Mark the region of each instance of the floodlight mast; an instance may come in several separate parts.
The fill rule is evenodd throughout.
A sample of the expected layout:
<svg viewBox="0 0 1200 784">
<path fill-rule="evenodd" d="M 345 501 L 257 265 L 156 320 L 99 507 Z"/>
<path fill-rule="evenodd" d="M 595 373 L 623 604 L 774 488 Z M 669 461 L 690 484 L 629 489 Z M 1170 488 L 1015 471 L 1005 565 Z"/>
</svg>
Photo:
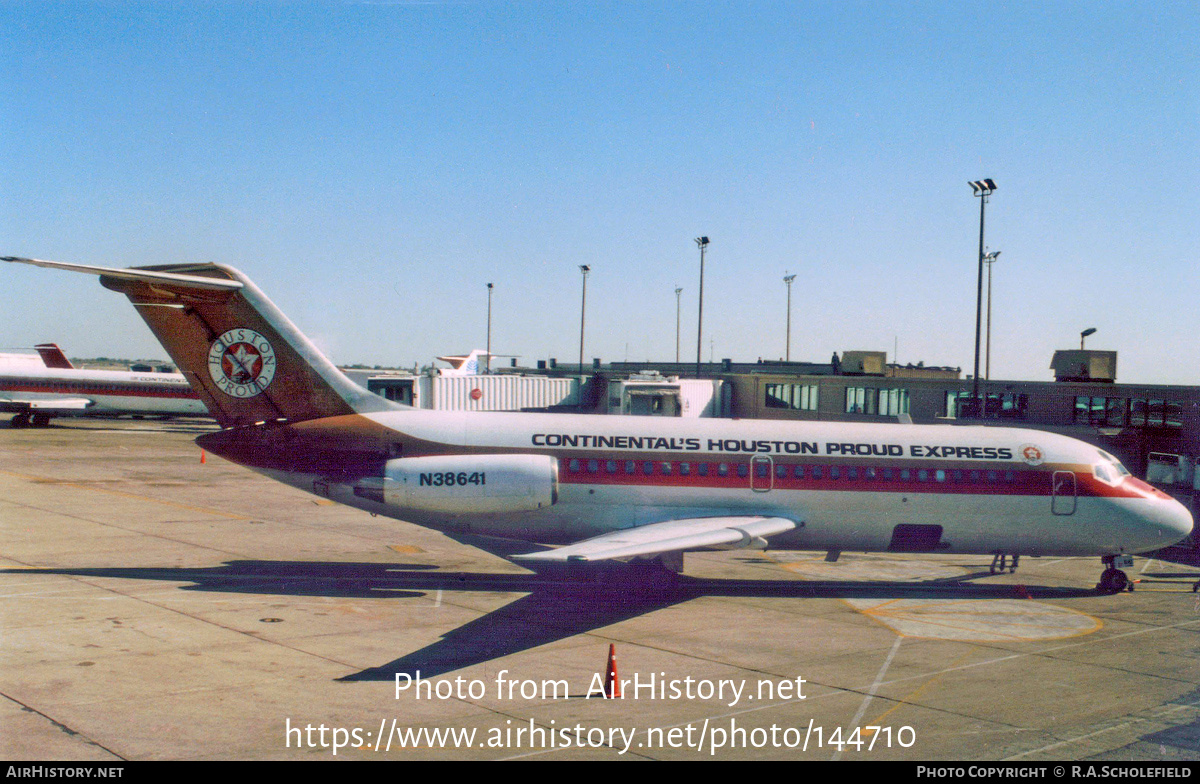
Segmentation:
<svg viewBox="0 0 1200 784">
<path fill-rule="evenodd" d="M 676 364 L 680 363 L 680 334 L 681 322 L 680 318 L 681 310 L 681 301 L 680 296 L 683 289 L 682 287 L 676 287 L 675 291 L 677 302 L 677 319 L 676 342 Z"/>
<path fill-rule="evenodd" d="M 785 361 L 790 362 L 790 333 L 791 311 L 791 293 L 792 283 L 797 276 L 794 274 L 786 275 L 783 279 L 787 288 L 787 302 L 786 325 L 785 354 Z"/>
<path fill-rule="evenodd" d="M 705 252 L 710 240 L 706 235 L 695 239 L 695 241 L 700 250 L 700 264 L 698 322 L 697 345 L 696 372 L 696 378 L 701 378 L 702 342 L 703 289 Z"/>
<path fill-rule="evenodd" d="M 980 231 L 978 261 L 977 292 L 977 316 L 976 320 L 973 383 L 973 394 L 974 414 L 977 418 L 982 415 L 982 407 L 980 397 L 980 358 L 982 314 L 984 244 L 985 208 L 989 196 L 996 190 L 996 185 L 992 179 L 969 182 L 975 196 L 980 198 L 981 211 L 980 216 Z"/>
<path fill-rule="evenodd" d="M 986 349 L 985 370 L 984 374 L 985 380 L 990 381 L 990 344 L 992 301 L 992 266 L 997 259 L 1001 252 L 997 251 L 987 253 L 984 257 L 984 262 L 987 266 L 988 274 L 987 299 Z"/>
<path fill-rule="evenodd" d="M 586 302 L 586 289 L 587 277 L 591 270 L 589 265 L 578 265 L 582 275 L 581 327 L 580 334 L 579 363 L 579 373 L 582 375 L 584 371 L 583 359 L 584 355 L 584 345 Z"/>
<path fill-rule="evenodd" d="M 490 373 L 491 339 L 492 303 L 492 296 L 494 284 L 490 282 L 486 284 L 488 295 L 487 324 L 487 345 L 486 347 L 487 353 L 485 357 L 485 373 Z"/>
</svg>

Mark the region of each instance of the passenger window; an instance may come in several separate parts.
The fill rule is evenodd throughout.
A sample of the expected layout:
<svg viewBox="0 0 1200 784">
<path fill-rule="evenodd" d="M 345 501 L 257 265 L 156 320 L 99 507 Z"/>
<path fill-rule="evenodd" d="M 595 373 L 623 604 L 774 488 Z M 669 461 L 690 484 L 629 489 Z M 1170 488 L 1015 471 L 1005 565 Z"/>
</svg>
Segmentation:
<svg viewBox="0 0 1200 784">
<path fill-rule="evenodd" d="M 589 473 L 597 473 L 599 470 L 599 465 L 598 460 L 594 459 L 589 459 L 587 465 L 587 469 Z"/>
<path fill-rule="evenodd" d="M 624 470 L 626 474 L 634 474 L 636 470 L 636 465 L 635 461 L 630 460 L 625 462 Z"/>
<path fill-rule="evenodd" d="M 724 476 L 728 475 L 729 468 L 727 463 L 720 463 L 718 466 L 718 476 Z"/>
<path fill-rule="evenodd" d="M 749 469 L 748 465 L 740 462 L 737 466 L 737 475 L 743 478 L 747 477 L 749 473 Z"/>
<path fill-rule="evenodd" d="M 703 476 L 707 476 L 709 472 L 709 463 L 701 463 L 697 465 L 697 471 L 698 475 Z"/>
<path fill-rule="evenodd" d="M 684 462 L 680 464 L 679 472 L 681 476 L 687 476 L 691 473 L 690 469 L 691 469 L 690 463 Z"/>
<path fill-rule="evenodd" d="M 805 474 L 804 466 L 800 465 L 795 465 L 793 473 L 794 478 L 799 479 L 803 479 Z"/>
<path fill-rule="evenodd" d="M 569 463 L 569 472 L 579 472 L 580 468 L 580 461 L 577 459 L 571 459 Z"/>
<path fill-rule="evenodd" d="M 662 462 L 661 465 L 661 470 L 663 475 L 668 476 L 672 475 L 672 463 L 668 462 Z"/>
<path fill-rule="evenodd" d="M 613 460 L 609 460 L 606 464 L 607 473 L 611 474 L 615 474 L 618 470 L 618 466 L 617 461 Z"/>
<path fill-rule="evenodd" d="M 812 469 L 812 478 L 819 480 L 823 478 L 823 468 L 820 466 L 814 466 Z"/>
<path fill-rule="evenodd" d="M 654 465 L 651 461 L 647 461 L 643 463 L 643 471 L 645 475 L 650 476 L 654 475 Z"/>
</svg>

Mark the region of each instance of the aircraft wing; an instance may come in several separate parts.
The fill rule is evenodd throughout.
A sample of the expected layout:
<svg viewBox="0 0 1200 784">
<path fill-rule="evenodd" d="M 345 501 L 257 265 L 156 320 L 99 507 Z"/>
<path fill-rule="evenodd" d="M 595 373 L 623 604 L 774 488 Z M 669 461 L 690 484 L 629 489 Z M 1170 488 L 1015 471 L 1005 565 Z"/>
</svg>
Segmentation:
<svg viewBox="0 0 1200 784">
<path fill-rule="evenodd" d="M 551 550 L 511 556 L 515 560 L 565 562 L 650 557 L 666 553 L 712 548 L 719 549 L 760 548 L 766 545 L 765 538 L 796 528 L 795 521 L 777 517 L 753 516 L 722 516 L 673 520 L 645 525 L 604 534 L 581 542 Z"/>
</svg>

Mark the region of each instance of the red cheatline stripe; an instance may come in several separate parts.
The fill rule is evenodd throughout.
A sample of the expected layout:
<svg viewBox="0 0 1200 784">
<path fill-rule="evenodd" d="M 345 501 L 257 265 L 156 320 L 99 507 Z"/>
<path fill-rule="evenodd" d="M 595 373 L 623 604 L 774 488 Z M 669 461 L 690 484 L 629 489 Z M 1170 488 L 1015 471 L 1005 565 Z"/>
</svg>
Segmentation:
<svg viewBox="0 0 1200 784">
<path fill-rule="evenodd" d="M 85 384 L 70 383 L 51 386 L 35 384 L 16 383 L 0 385 L 0 391 L 11 392 L 100 396 L 144 397 L 181 399 L 198 399 L 197 395 L 189 388 L 185 389 L 165 386 L 148 389 L 137 387 L 117 388 L 108 388 Z"/>
<path fill-rule="evenodd" d="M 936 469 L 928 469 L 927 479 L 921 482 L 917 469 L 910 469 L 911 479 L 898 479 L 900 469 L 893 469 L 895 477 L 889 480 L 883 478 L 883 468 L 876 468 L 877 478 L 864 478 L 864 466 L 858 466 L 858 479 L 847 479 L 849 466 L 837 465 L 841 477 L 830 479 L 831 464 L 805 464 L 805 478 L 799 479 L 792 476 L 793 464 L 787 464 L 788 477 L 755 476 L 753 487 L 777 490 L 799 490 L 982 495 L 1050 496 L 1055 472 L 1051 469 L 1034 471 L 1028 470 L 996 469 L 996 480 L 987 481 L 988 470 L 979 470 L 979 479 L 970 479 L 971 469 L 942 469 L 945 479 L 936 481 Z M 729 468 L 728 475 L 717 475 L 715 463 L 709 463 L 709 475 L 703 476 L 697 472 L 697 463 L 689 461 L 690 473 L 681 475 L 678 462 L 671 462 L 671 475 L 661 473 L 663 461 L 651 461 L 655 472 L 648 476 L 644 471 L 645 460 L 634 461 L 634 473 L 625 473 L 625 460 L 616 460 L 616 472 L 608 472 L 608 460 L 597 460 L 597 472 L 588 471 L 588 459 L 579 459 L 580 470 L 570 471 L 570 459 L 564 458 L 560 460 L 559 481 L 563 484 L 672 488 L 752 489 L 750 475 L 738 476 L 736 462 L 725 461 Z M 1158 491 L 1131 477 L 1114 487 L 1100 481 L 1087 472 L 1059 472 L 1075 474 L 1075 491 L 1063 494 L 1084 497 L 1137 498 L 1157 496 Z M 822 479 L 811 478 L 813 465 L 820 465 L 824 474 Z M 954 470 L 962 470 L 965 479 L 952 479 Z M 1005 481 L 1005 471 L 1012 471 L 1013 479 Z"/>
</svg>

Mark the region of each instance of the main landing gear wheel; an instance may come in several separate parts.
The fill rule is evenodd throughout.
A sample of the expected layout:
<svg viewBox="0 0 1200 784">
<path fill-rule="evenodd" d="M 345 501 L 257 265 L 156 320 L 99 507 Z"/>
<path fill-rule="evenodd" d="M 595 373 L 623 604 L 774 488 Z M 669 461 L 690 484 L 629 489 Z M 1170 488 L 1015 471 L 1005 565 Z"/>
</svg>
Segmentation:
<svg viewBox="0 0 1200 784">
<path fill-rule="evenodd" d="M 1109 567 L 1102 574 L 1099 582 L 1096 588 L 1109 593 L 1118 593 L 1122 591 L 1133 591 L 1133 583 L 1128 578 L 1124 571 Z"/>
<path fill-rule="evenodd" d="M 1010 574 L 1015 572 L 1019 564 L 1019 554 L 1013 554 L 1009 563 L 1007 554 L 998 554 L 994 554 L 993 560 L 990 566 L 990 574 L 1004 573 L 1007 570 Z"/>
</svg>

